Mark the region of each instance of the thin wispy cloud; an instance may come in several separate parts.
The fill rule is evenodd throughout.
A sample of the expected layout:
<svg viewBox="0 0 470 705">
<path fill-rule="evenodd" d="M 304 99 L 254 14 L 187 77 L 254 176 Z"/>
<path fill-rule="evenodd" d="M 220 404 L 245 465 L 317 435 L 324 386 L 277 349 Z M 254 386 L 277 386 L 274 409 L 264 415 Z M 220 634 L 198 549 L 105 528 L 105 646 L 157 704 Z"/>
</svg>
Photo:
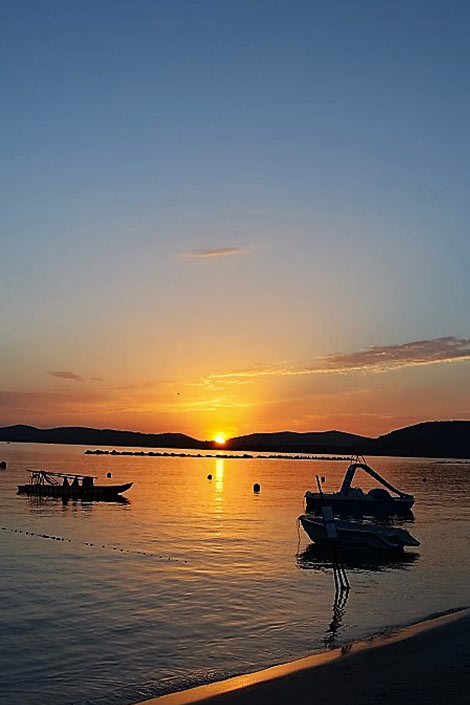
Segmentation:
<svg viewBox="0 0 470 705">
<path fill-rule="evenodd" d="M 222 397 L 217 397 L 212 399 L 195 401 L 197 400 L 171 404 L 165 404 L 164 410 L 168 413 L 207 412 L 213 412 L 221 409 L 236 408 L 248 408 L 252 406 L 252 402 L 246 401 L 233 400 Z"/>
<path fill-rule="evenodd" d="M 226 248 L 203 249 L 190 252 L 184 253 L 183 252 L 181 256 L 185 258 L 202 259 L 207 259 L 224 257 L 239 256 L 244 254 L 245 250 L 241 248 L 235 247 L 224 247 Z"/>
<path fill-rule="evenodd" d="M 335 353 L 318 358 L 318 364 L 302 368 L 289 367 L 276 365 L 267 367 L 213 374 L 208 377 L 206 381 L 232 383 L 236 380 L 248 380 L 254 378 L 272 376 L 277 377 L 344 373 L 357 371 L 370 372 L 384 372 L 405 367 L 411 367 L 442 363 L 449 363 L 470 360 L 470 339 L 461 339 L 453 337 L 445 337 L 435 339 L 385 346 L 375 346 L 349 353 Z"/>
<path fill-rule="evenodd" d="M 54 377 L 73 381 L 78 382 L 83 382 L 84 378 L 81 376 L 69 371 L 60 370 L 58 371 L 49 371 L 48 374 Z"/>
<path fill-rule="evenodd" d="M 370 347 L 360 351 L 351 353 L 338 353 L 324 357 L 323 360 L 326 368 L 332 370 L 362 370 L 372 369 L 376 371 L 383 371 L 408 366 L 418 366 L 439 363 L 447 363 L 470 359 L 470 339 L 460 339 L 453 337 L 444 337 L 435 339 L 419 341 L 395 345 Z"/>
<path fill-rule="evenodd" d="M 121 412 L 143 415 L 164 414 L 179 414 L 207 412 L 215 412 L 221 409 L 240 408 L 247 408 L 253 406 L 252 402 L 245 402 L 236 400 L 232 400 L 225 397 L 215 397 L 215 398 L 177 402 L 169 402 L 167 401 L 157 402 L 153 400 L 146 402 L 141 400 L 131 401 L 124 406 L 121 405 L 118 409 Z"/>
<path fill-rule="evenodd" d="M 213 376 L 195 381 L 185 382 L 183 386 L 201 388 L 212 392 L 224 389 L 229 385 L 245 385 L 249 383 L 249 379 L 234 377 L 226 377 L 214 375 Z"/>
<path fill-rule="evenodd" d="M 84 382 L 88 379 L 84 377 L 82 375 L 76 374 L 70 371 L 60 370 L 56 371 L 48 371 L 48 375 L 62 379 L 78 382 Z M 100 382 L 100 383 L 104 382 L 104 378 L 99 376 L 92 376 L 94 377 L 88 378 L 89 381 Z"/>
<path fill-rule="evenodd" d="M 153 381 L 145 381 L 145 382 L 122 385 L 115 387 L 115 389 L 123 391 L 128 390 L 134 390 L 151 388 L 156 386 L 157 382 Z"/>
<path fill-rule="evenodd" d="M 139 390 L 150 389 L 157 386 L 171 385 L 175 383 L 175 380 L 167 379 L 168 380 L 150 380 L 122 385 L 117 386 L 113 388 L 115 389 L 123 391 L 130 390 Z"/>
</svg>

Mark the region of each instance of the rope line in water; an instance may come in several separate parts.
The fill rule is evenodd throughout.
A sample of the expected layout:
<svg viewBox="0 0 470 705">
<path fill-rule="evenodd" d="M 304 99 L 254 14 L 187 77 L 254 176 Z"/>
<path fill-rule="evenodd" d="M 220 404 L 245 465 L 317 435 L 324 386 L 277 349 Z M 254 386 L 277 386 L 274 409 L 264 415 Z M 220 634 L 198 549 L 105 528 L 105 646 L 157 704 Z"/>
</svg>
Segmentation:
<svg viewBox="0 0 470 705">
<path fill-rule="evenodd" d="M 92 548 L 111 550 L 117 552 L 154 558 L 163 561 L 169 561 L 182 563 L 186 563 L 189 561 L 176 558 L 170 556 L 166 557 L 145 551 L 141 551 L 124 548 L 117 546 L 109 546 L 105 544 L 99 544 L 91 542 L 86 542 L 75 541 L 69 538 L 51 535 L 43 533 L 38 533 L 26 530 L 2 526 L 0 530 L 21 534 L 32 537 L 78 544 Z"/>
</svg>

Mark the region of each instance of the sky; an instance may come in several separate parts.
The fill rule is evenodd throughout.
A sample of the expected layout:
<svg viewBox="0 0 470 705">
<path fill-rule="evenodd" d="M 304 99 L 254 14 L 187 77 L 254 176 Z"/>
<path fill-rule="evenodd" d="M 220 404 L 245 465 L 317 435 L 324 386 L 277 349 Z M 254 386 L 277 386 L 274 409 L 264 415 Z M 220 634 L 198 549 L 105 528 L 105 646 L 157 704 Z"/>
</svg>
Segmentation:
<svg viewBox="0 0 470 705">
<path fill-rule="evenodd" d="M 337 0 L 3 0 L 0 33 L 1 127 L 0 213 L 0 424 L 79 425 L 158 432 L 180 431 L 203 439 L 258 431 L 338 429 L 372 436 L 425 419 L 470 419 L 470 239 L 469 235 L 470 113 L 470 5 L 460 1 Z"/>
</svg>

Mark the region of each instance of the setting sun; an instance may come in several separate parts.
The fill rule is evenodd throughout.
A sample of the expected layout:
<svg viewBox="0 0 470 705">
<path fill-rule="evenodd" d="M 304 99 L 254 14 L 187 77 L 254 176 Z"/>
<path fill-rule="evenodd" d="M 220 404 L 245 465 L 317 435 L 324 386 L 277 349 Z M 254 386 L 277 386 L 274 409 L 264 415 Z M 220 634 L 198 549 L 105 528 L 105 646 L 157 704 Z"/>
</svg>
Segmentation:
<svg viewBox="0 0 470 705">
<path fill-rule="evenodd" d="M 214 441 L 218 444 L 223 445 L 226 441 L 226 437 L 225 435 L 221 433 L 217 433 L 214 438 Z"/>
</svg>

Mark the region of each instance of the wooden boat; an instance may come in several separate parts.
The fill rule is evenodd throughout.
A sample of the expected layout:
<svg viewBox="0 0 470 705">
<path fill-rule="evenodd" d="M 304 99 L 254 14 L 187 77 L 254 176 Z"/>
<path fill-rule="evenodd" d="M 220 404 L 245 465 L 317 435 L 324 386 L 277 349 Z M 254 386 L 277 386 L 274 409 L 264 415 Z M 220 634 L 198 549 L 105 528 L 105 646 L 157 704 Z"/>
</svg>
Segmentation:
<svg viewBox="0 0 470 705">
<path fill-rule="evenodd" d="M 307 512 L 319 512 L 323 504 L 331 507 L 334 513 L 346 515 L 366 516 L 404 514 L 409 513 L 414 503 L 414 496 L 403 492 L 396 488 L 365 463 L 363 457 L 361 463 L 357 457 L 348 467 L 340 490 L 335 493 L 313 492 L 307 491 L 305 495 Z M 366 493 L 362 489 L 351 486 L 355 473 L 359 468 L 372 477 L 387 489 L 375 488 Z"/>
<path fill-rule="evenodd" d="M 349 547 L 364 548 L 374 551 L 402 551 L 405 546 L 419 546 L 420 542 L 416 539 L 406 530 L 389 526 L 380 526 L 373 524 L 364 524 L 350 521 L 329 519 L 327 515 L 323 518 L 302 514 L 299 518 L 303 528 L 312 541 L 319 544 L 332 544 Z"/>
<path fill-rule="evenodd" d="M 120 485 L 94 485 L 95 476 L 64 473 L 49 472 L 42 470 L 33 470 L 31 474 L 31 482 L 23 485 L 18 485 L 18 494 L 23 494 L 59 498 L 65 501 L 69 499 L 77 499 L 89 501 L 110 501 L 123 500 L 122 494 L 131 488 L 133 483 L 127 483 Z"/>
</svg>

